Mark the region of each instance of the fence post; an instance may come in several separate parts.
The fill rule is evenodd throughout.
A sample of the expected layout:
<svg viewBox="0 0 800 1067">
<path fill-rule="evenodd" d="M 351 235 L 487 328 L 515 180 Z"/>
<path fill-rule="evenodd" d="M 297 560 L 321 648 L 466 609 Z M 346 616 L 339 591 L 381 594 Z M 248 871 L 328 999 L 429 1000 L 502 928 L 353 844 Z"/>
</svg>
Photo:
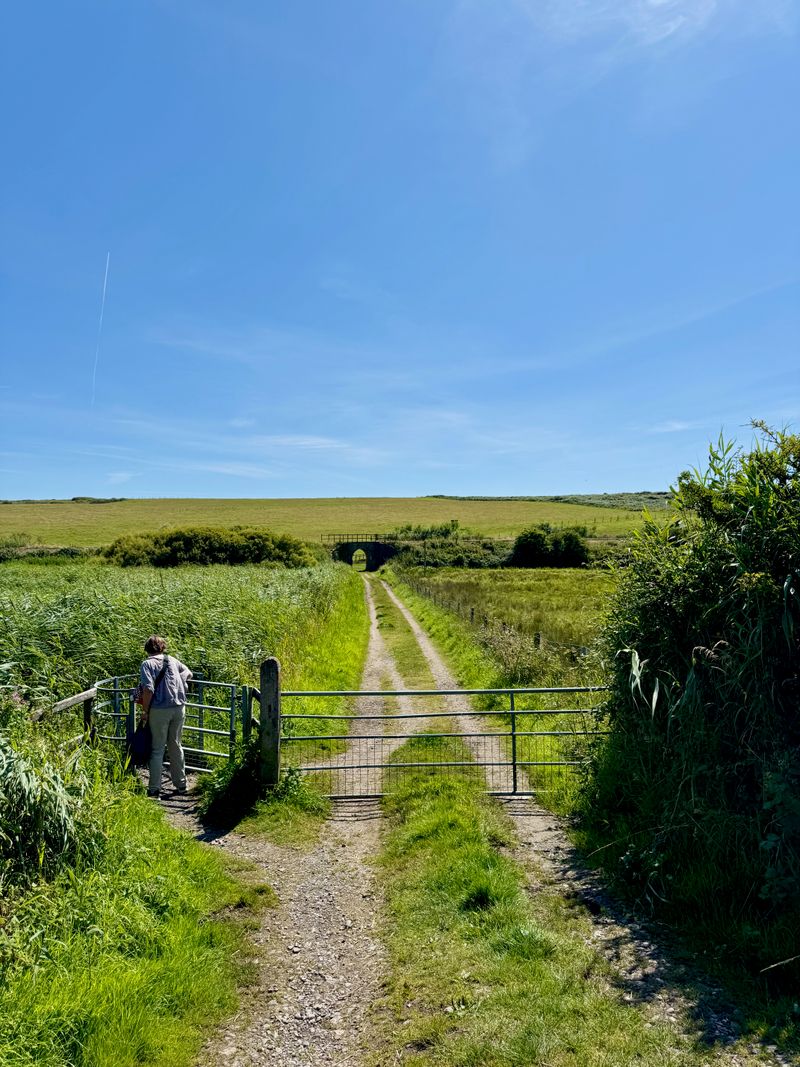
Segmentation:
<svg viewBox="0 0 800 1067">
<path fill-rule="evenodd" d="M 517 779 L 517 743 L 516 724 L 515 695 L 513 691 L 509 692 L 510 700 L 511 739 L 512 757 L 512 790 L 513 794 L 517 793 L 518 786 Z"/>
<path fill-rule="evenodd" d="M 96 744 L 96 730 L 94 718 L 94 698 L 90 697 L 83 702 L 83 712 L 84 732 L 85 740 L 91 745 Z"/>
<path fill-rule="evenodd" d="M 250 740 L 252 731 L 252 696 L 250 687 L 244 684 L 241 688 L 241 695 L 240 699 L 241 705 L 242 731 L 243 747 L 246 748 Z"/>
<path fill-rule="evenodd" d="M 281 694 L 280 687 L 280 663 L 274 656 L 261 663 L 260 674 L 260 775 L 263 784 L 270 786 L 278 785 L 280 773 Z"/>
</svg>

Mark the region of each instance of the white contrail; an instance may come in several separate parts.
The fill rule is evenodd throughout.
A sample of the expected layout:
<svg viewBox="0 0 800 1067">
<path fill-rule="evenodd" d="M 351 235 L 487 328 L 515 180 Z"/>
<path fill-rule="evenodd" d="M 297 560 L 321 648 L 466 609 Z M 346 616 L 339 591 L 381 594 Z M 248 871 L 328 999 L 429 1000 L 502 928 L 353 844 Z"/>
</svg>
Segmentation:
<svg viewBox="0 0 800 1067">
<path fill-rule="evenodd" d="M 91 407 L 95 406 L 96 380 L 100 347 L 106 296 L 107 284 L 110 261 L 110 250 L 107 255 L 103 287 L 95 357 L 92 380 L 92 388 Z"/>
</svg>

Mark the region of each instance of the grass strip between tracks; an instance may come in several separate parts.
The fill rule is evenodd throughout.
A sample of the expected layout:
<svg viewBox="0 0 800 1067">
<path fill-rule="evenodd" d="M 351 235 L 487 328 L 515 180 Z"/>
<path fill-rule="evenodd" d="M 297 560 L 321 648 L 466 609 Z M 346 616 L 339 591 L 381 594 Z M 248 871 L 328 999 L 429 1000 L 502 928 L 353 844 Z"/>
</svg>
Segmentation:
<svg viewBox="0 0 800 1067">
<path fill-rule="evenodd" d="M 590 921 L 559 895 L 549 892 L 526 893 L 525 875 L 509 850 L 515 847 L 514 828 L 500 806 L 467 773 L 433 774 L 424 769 L 406 774 L 384 803 L 394 825 L 382 851 L 381 864 L 387 907 L 385 934 L 393 966 L 383 1010 L 385 1041 L 373 1062 L 444 1067 L 513 1067 L 540 1064 L 550 1067 L 612 1067 L 633 1062 L 668 1067 L 686 1067 L 707 1061 L 704 1051 L 669 1028 L 648 1019 L 640 1005 L 626 1003 L 607 962 L 590 947 Z M 453 740 L 442 741 L 422 735 L 410 739 L 395 755 L 397 760 L 436 761 L 452 751 Z M 470 759 L 464 745 L 461 759 Z"/>
</svg>

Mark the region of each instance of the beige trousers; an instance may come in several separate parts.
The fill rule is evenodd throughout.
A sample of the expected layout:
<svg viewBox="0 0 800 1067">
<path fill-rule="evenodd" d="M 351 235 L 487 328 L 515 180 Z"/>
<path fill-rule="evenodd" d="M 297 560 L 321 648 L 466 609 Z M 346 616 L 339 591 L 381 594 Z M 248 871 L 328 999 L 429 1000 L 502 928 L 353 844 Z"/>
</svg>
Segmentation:
<svg viewBox="0 0 800 1067">
<path fill-rule="evenodd" d="M 184 752 L 181 745 L 182 731 L 185 718 L 185 705 L 177 705 L 164 707 L 150 708 L 148 716 L 152 734 L 152 748 L 149 766 L 149 794 L 160 793 L 165 749 L 169 752 L 171 778 L 174 786 L 179 789 L 186 787 Z"/>
</svg>

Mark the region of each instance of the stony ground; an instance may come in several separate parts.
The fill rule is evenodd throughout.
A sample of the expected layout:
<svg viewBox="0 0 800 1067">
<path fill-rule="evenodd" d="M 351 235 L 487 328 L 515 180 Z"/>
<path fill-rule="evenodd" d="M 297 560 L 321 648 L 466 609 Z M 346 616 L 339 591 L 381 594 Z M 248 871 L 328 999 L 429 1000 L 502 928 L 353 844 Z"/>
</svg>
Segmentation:
<svg viewBox="0 0 800 1067">
<path fill-rule="evenodd" d="M 268 882 L 277 892 L 279 907 L 265 911 L 253 936 L 257 978 L 246 994 L 244 1006 L 206 1046 L 199 1063 L 279 1067 L 364 1067 L 371 1044 L 372 1007 L 379 998 L 388 963 L 378 932 L 382 903 L 372 866 L 380 845 L 381 813 L 378 801 L 338 801 L 315 847 L 306 850 L 276 845 L 261 838 L 231 832 L 220 836 L 201 830 L 190 798 L 169 797 L 164 802 L 172 821 L 251 866 L 254 878 Z M 626 1000 L 641 1004 L 655 1019 L 668 1021 L 680 1031 L 703 1035 L 722 1063 L 737 1067 L 756 1063 L 791 1064 L 799 1061 L 781 1058 L 774 1049 L 756 1046 L 742 1048 L 736 1016 L 720 991 L 697 975 L 688 963 L 677 962 L 666 938 L 639 926 L 610 898 L 596 877 L 581 864 L 558 819 L 527 798 L 515 798 L 504 805 L 516 828 L 519 844 L 513 853 L 526 871 L 530 893 L 558 893 L 574 902 L 582 936 L 613 965 L 613 984 Z M 379 632 L 372 599 L 367 589 L 372 625 L 363 689 L 405 686 Z M 439 689 L 457 689 L 457 684 L 419 624 L 389 589 L 388 593 L 412 627 Z M 361 762 L 365 737 L 376 724 L 354 719 L 347 761 Z M 483 729 L 479 716 L 459 716 L 465 739 Z M 382 698 L 362 698 L 358 715 L 381 714 Z M 504 758 L 495 739 L 496 753 L 481 744 L 480 759 Z M 463 711 L 463 698 L 443 698 L 447 709 Z M 365 782 L 365 791 L 376 791 L 377 780 Z M 339 769 L 346 760 L 337 756 L 331 764 Z M 384 755 L 402 741 L 381 748 Z M 402 702 L 394 711 L 409 710 Z"/>
</svg>

